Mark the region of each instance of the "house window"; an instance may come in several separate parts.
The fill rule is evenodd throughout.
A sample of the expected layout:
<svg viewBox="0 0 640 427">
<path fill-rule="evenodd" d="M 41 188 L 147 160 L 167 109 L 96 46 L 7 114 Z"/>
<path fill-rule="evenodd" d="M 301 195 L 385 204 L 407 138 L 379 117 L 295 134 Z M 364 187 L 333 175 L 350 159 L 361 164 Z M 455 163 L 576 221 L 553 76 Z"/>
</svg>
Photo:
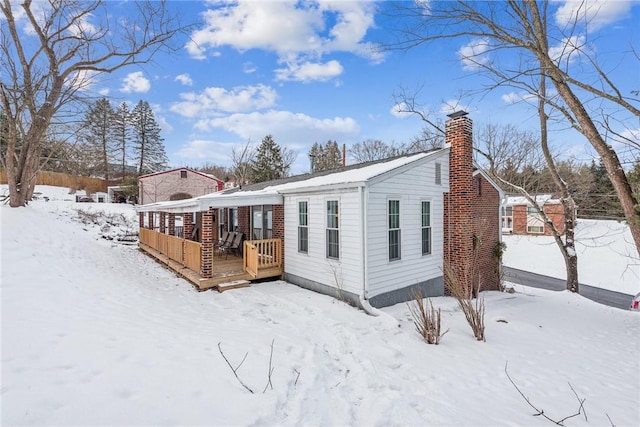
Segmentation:
<svg viewBox="0 0 640 427">
<path fill-rule="evenodd" d="M 421 206 L 421 231 L 422 251 L 422 255 L 431 254 L 431 224 L 430 201 L 422 201 Z"/>
<path fill-rule="evenodd" d="M 252 239 L 257 240 L 272 238 L 272 205 L 264 205 L 260 206 L 252 206 Z"/>
<path fill-rule="evenodd" d="M 435 163 L 435 184 L 440 185 L 441 185 L 441 163 Z"/>
<path fill-rule="evenodd" d="M 326 240 L 326 257 L 328 258 L 339 259 L 339 219 L 338 200 L 333 200 L 331 201 L 327 201 L 327 217 Z"/>
<path fill-rule="evenodd" d="M 181 170 L 180 173 L 180 177 L 183 178 L 187 178 L 187 171 L 185 170 Z"/>
<path fill-rule="evenodd" d="M 502 207 L 502 229 L 511 231 L 513 228 L 513 210 L 512 206 Z"/>
<path fill-rule="evenodd" d="M 298 227 L 298 251 L 302 253 L 308 253 L 308 202 L 304 201 L 298 202 L 298 218 L 299 222 Z"/>
<path fill-rule="evenodd" d="M 542 217 L 536 208 L 528 205 L 527 210 L 527 233 L 542 234 L 544 233 L 544 221 Z"/>
<path fill-rule="evenodd" d="M 392 261 L 401 259 L 401 241 L 400 218 L 400 200 L 388 200 L 388 248 L 389 260 Z"/>
</svg>

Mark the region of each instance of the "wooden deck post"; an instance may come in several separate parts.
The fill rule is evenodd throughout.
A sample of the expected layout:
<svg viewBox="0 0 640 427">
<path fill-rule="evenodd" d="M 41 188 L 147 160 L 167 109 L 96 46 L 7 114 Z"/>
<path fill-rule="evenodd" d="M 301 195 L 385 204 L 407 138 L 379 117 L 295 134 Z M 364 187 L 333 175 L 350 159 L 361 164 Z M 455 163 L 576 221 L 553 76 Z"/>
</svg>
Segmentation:
<svg viewBox="0 0 640 427">
<path fill-rule="evenodd" d="M 175 213 L 168 213 L 168 234 L 172 236 L 175 236 Z"/>
<path fill-rule="evenodd" d="M 201 238 L 201 277 L 206 278 L 212 278 L 213 249 L 214 223 L 213 219 L 214 211 L 211 207 L 208 211 L 202 213 Z"/>
</svg>

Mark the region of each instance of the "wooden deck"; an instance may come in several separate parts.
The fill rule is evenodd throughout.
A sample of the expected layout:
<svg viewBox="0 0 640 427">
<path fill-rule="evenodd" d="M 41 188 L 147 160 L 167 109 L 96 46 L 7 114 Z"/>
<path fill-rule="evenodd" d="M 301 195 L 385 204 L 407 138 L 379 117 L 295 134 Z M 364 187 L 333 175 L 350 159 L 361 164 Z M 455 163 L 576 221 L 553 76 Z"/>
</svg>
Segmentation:
<svg viewBox="0 0 640 427">
<path fill-rule="evenodd" d="M 217 254 L 213 254 L 212 274 L 212 278 L 202 278 L 198 272 L 190 268 L 170 257 L 171 253 L 168 250 L 166 254 L 146 243 L 141 239 L 139 246 L 140 249 L 155 258 L 192 283 L 197 289 L 201 291 L 214 288 L 221 292 L 226 289 L 231 289 L 235 287 L 229 285 L 230 282 L 242 281 L 250 281 L 264 278 L 277 277 L 283 274 L 281 265 L 274 265 L 274 266 L 263 264 L 256 271 L 248 272 L 246 266 L 246 251 L 244 256 L 224 255 L 220 256 Z M 163 246 L 159 245 L 158 248 L 163 250 Z M 217 287 L 222 284 L 220 288 Z"/>
</svg>

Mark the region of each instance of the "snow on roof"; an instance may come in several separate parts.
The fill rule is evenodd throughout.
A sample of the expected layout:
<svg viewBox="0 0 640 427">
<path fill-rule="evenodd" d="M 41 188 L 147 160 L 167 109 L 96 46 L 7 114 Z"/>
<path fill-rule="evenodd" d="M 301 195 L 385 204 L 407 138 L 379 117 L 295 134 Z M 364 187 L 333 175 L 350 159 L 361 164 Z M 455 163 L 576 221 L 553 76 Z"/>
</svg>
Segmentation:
<svg viewBox="0 0 640 427">
<path fill-rule="evenodd" d="M 321 176 L 313 176 L 305 180 L 274 185 L 266 188 L 282 193 L 300 189 L 329 186 L 343 184 L 354 184 L 363 183 L 375 177 L 392 171 L 403 166 L 414 162 L 440 152 L 439 151 L 424 152 L 383 162 L 375 163 L 368 166 L 333 173 Z"/>
<path fill-rule="evenodd" d="M 555 196 L 551 194 L 539 194 L 533 196 L 534 200 L 540 206 L 547 204 L 557 204 L 561 202 L 553 197 Z M 528 200 L 523 196 L 507 196 L 504 206 L 512 206 L 525 205 L 529 206 L 530 204 Z"/>
<path fill-rule="evenodd" d="M 265 183 L 249 185 L 244 188 L 233 188 L 225 191 L 212 193 L 197 197 L 176 202 L 160 202 L 137 207 L 138 212 L 156 211 L 179 212 L 188 212 L 194 210 L 206 210 L 210 207 L 233 207 L 244 204 L 282 204 L 282 194 L 302 189 L 321 188 L 336 186 L 353 186 L 366 182 L 371 179 L 409 164 L 442 152 L 444 150 L 435 150 L 373 162 L 365 165 L 353 165 L 343 170 L 332 172 L 325 171 L 321 173 L 290 177 Z"/>
</svg>

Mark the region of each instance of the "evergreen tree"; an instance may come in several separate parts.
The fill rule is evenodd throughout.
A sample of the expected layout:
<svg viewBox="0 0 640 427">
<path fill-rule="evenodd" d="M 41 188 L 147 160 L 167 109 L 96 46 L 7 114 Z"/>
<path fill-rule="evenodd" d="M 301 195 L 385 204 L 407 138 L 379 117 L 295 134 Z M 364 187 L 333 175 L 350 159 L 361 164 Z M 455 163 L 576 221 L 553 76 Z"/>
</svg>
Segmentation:
<svg viewBox="0 0 640 427">
<path fill-rule="evenodd" d="M 114 147 L 112 127 L 112 123 L 114 112 L 109 100 L 102 98 L 93 104 L 86 113 L 83 125 L 83 139 L 87 145 L 92 164 L 94 164 L 93 173 L 102 176 L 105 180 L 109 180 L 109 164 L 114 156 Z"/>
<path fill-rule="evenodd" d="M 165 169 L 168 162 L 168 160 L 163 143 L 164 139 L 160 135 L 161 129 L 156 121 L 152 110 L 147 101 L 140 100 L 131 113 L 131 120 L 133 132 L 133 143 L 132 150 L 134 158 L 138 166 L 138 174 L 142 175 L 159 171 Z"/>
<path fill-rule="evenodd" d="M 251 161 L 252 182 L 262 182 L 282 178 L 286 176 L 287 168 L 283 159 L 282 150 L 280 146 L 274 141 L 272 135 L 266 135 L 263 139 L 256 153 L 255 159 Z"/>
<path fill-rule="evenodd" d="M 117 145 L 118 158 L 121 168 L 122 178 L 126 178 L 126 167 L 127 155 L 131 142 L 132 137 L 131 120 L 131 113 L 128 108 L 127 104 L 123 102 L 114 113 L 113 118 L 113 130 L 114 140 Z"/>
</svg>

